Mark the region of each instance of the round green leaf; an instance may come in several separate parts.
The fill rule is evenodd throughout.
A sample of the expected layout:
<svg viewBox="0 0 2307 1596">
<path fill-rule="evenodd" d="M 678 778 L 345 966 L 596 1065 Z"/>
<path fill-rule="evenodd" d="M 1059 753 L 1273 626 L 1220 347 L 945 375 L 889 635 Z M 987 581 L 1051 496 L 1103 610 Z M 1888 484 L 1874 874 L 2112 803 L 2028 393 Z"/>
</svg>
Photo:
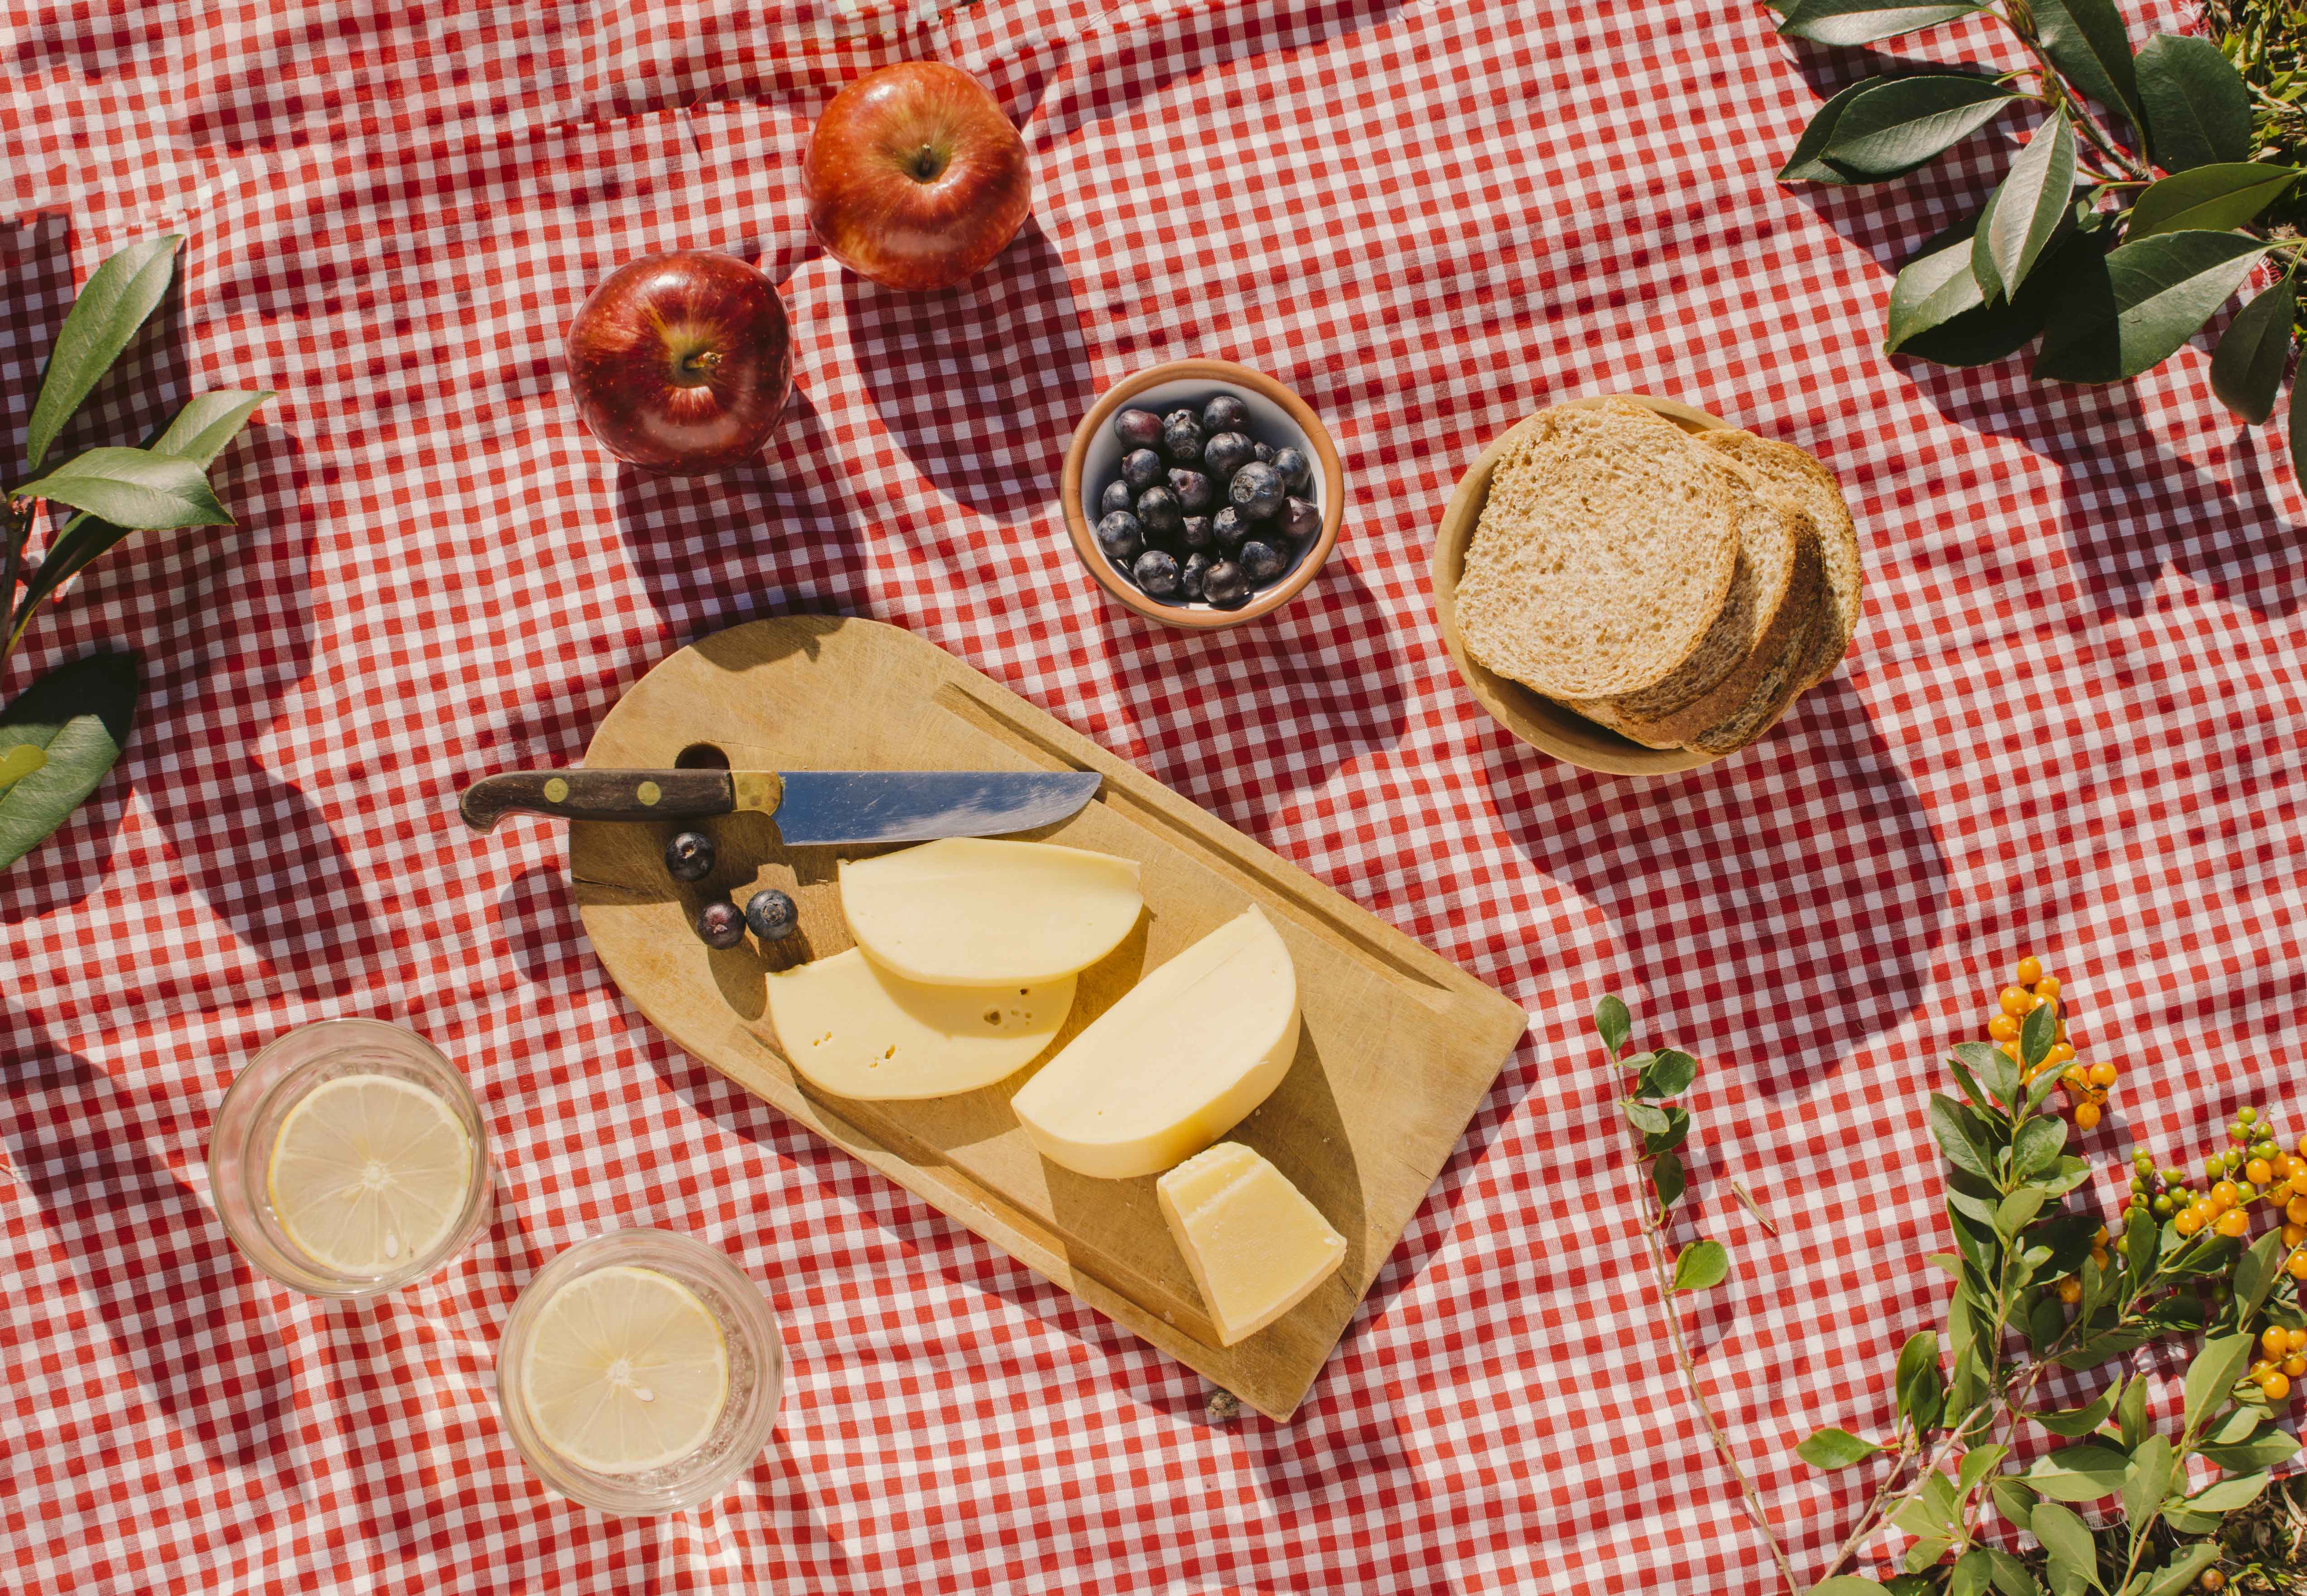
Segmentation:
<svg viewBox="0 0 2307 1596">
<path fill-rule="evenodd" d="M 1625 1004 L 1615 995 L 1607 995 L 1597 1004 L 1593 1017 L 1593 1025 L 1614 1059 L 1623 1049 L 1630 1034 L 1630 1017 Z"/>
<path fill-rule="evenodd" d="M 100 264 L 79 294 L 57 334 L 28 426 L 26 457 L 28 468 L 38 469 L 53 441 L 164 297 L 175 269 L 175 257 L 182 236 L 172 234 L 128 245 Z"/>
<path fill-rule="evenodd" d="M 187 459 L 131 448 L 100 448 L 86 451 L 47 476 L 13 490 L 13 497 L 52 501 L 81 510 L 123 528 L 154 528 L 232 524 L 214 495 L 201 467 Z"/>
<path fill-rule="evenodd" d="M 2174 353 L 2238 287 L 2267 245 L 2260 240 L 2226 232 L 2186 231 L 2127 242 L 2080 272 L 2054 301 L 2044 344 L 2033 371 L 2037 379 L 2102 383 L 2137 375 Z"/>
<path fill-rule="evenodd" d="M 2294 270 L 2242 307 L 2221 337 L 2211 363 L 2210 380 L 2214 393 L 2232 414 L 2250 425 L 2260 425 L 2270 418 L 2291 352 L 2297 301 Z"/>
<path fill-rule="evenodd" d="M 2201 166 L 2163 178 L 2142 192 L 2131 209 L 2125 242 L 2135 242 L 2157 235 L 2191 230 L 2222 231 L 2244 227 L 2294 184 L 2303 174 L 2299 169 L 2273 163 L 2247 161 Z"/>
<path fill-rule="evenodd" d="M 118 759 L 129 733 L 137 690 L 136 661 L 131 653 L 89 656 L 44 675 L 0 712 L 0 757 L 23 746 L 39 750 L 43 764 L 0 792 L 0 869 L 5 869 L 46 839 L 96 787 Z"/>
<path fill-rule="evenodd" d="M 2135 62 L 2139 93 L 2151 150 L 2157 164 L 2171 174 L 2216 163 L 2248 161 L 2253 147 L 2251 99 L 2243 80 L 2214 41 L 2200 37 L 2158 33 L 2139 50 Z"/>
<path fill-rule="evenodd" d="M 1677 1257 L 1671 1290 L 1676 1292 L 1708 1289 L 1721 1283 L 1728 1274 L 1728 1255 L 1720 1243 L 1709 1240 L 1702 1240 L 1683 1248 Z"/>
<path fill-rule="evenodd" d="M 2012 90 L 1988 79 L 1968 74 L 1922 74 L 1885 82 L 1854 98 L 1841 115 L 1820 157 L 1830 163 L 1876 178 L 1897 176 L 1930 160 L 1980 129 L 2017 96 Z"/>
</svg>

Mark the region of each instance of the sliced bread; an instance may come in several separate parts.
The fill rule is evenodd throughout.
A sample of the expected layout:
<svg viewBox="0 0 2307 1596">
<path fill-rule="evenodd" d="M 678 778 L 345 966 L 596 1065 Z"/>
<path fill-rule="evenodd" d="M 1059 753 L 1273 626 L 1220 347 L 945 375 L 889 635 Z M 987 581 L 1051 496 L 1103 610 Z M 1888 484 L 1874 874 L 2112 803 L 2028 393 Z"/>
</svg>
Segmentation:
<svg viewBox="0 0 2307 1596">
<path fill-rule="evenodd" d="M 1695 452 L 1735 476 L 1740 546 L 1732 584 L 1717 622 L 1688 661 L 1663 682 L 1634 693 L 1572 701 L 1571 708 L 1655 749 L 1683 746 L 1687 738 L 1719 723 L 1742 704 L 1754 680 L 1776 656 L 1772 642 L 1816 603 L 1817 535 L 1807 515 L 1780 494 L 1759 493 L 1742 466 L 1709 450 Z"/>
<path fill-rule="evenodd" d="M 1711 468 L 1675 425 L 1632 403 L 1549 408 L 1531 418 L 1497 461 L 1455 591 L 1456 619 L 1468 651 L 1479 664 L 1553 698 L 1573 699 L 1634 692 L 1666 682 L 1707 641 L 1730 590 L 1741 543 L 1735 479 Z"/>
<path fill-rule="evenodd" d="M 1854 637 L 1863 605 L 1863 570 L 1855 521 L 1836 478 L 1822 464 L 1801 449 L 1738 429 L 1702 433 L 1697 442 L 1737 461 L 1765 486 L 1779 489 L 1802 506 L 1815 522 L 1820 537 L 1825 594 L 1824 622 L 1815 630 L 1809 655 L 1798 672 L 1803 688 L 1827 679 L 1843 658 Z"/>
</svg>

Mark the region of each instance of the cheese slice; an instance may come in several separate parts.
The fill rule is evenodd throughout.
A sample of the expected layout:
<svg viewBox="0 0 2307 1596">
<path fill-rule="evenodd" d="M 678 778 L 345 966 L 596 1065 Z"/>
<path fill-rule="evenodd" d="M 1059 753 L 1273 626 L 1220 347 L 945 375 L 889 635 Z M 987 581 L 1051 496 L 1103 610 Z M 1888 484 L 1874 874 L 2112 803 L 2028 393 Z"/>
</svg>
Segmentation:
<svg viewBox="0 0 2307 1596">
<path fill-rule="evenodd" d="M 908 980 L 937 985 L 1015 986 L 1051 982 L 1092 965 L 1120 943 L 1136 923 L 1142 907 L 1137 862 L 1053 845 L 975 838 L 948 838 L 875 858 L 840 863 L 839 875 L 844 911 L 858 944 L 875 963 Z"/>
<path fill-rule="evenodd" d="M 927 985 L 891 974 L 854 948 L 768 977 L 768 1015 L 787 1060 L 813 1085 L 841 1096 L 866 1100 L 921 1099 L 972 1091 L 993 1084 L 1028 1063 L 1050 1044 L 1071 1008 L 1076 980 L 1070 973 L 1043 983 L 981 988 Z"/>
<path fill-rule="evenodd" d="M 1347 1244 L 1317 1209 L 1268 1160 L 1237 1143 L 1216 1146 L 1165 1174 L 1156 1185 L 1161 1207 L 1223 1344 L 1229 1347 L 1274 1323 L 1339 1269 Z"/>
<path fill-rule="evenodd" d="M 1150 974 L 1051 1060 L 1016 1093 L 1012 1107 L 1039 1152 L 1054 1163 L 1083 1174 L 1116 1180 L 1158 1173 L 1210 1145 L 1260 1104 L 1282 1080 L 1297 1051 L 1300 1025 L 1293 965 L 1279 935 L 1254 905 Z"/>
</svg>

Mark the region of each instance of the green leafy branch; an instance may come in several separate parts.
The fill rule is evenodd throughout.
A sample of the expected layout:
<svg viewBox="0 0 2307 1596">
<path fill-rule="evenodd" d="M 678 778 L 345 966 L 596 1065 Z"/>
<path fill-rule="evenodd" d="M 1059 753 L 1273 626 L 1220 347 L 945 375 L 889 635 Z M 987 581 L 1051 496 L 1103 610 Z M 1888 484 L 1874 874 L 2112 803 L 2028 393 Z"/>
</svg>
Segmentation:
<svg viewBox="0 0 2307 1596">
<path fill-rule="evenodd" d="M 2292 196 L 2307 168 L 2255 156 L 2254 107 L 2270 97 L 2247 82 L 2218 44 L 2198 37 L 2160 34 L 2134 54 L 2114 0 L 1790 0 L 1780 32 L 1833 46 L 1865 46 L 1974 15 L 1998 20 L 2027 53 L 2029 64 L 1994 77 L 1975 70 L 1869 78 L 1838 93 L 1814 116 L 1779 175 L 1781 181 L 1864 185 L 1907 176 L 1956 148 L 2013 106 L 2040 110 L 2030 134 L 1977 214 L 1926 243 L 1897 276 L 1889 301 L 1885 349 L 1952 366 L 1984 365 L 2041 340 L 2031 371 L 2037 380 L 2094 384 L 2131 378 L 2160 365 L 2211 320 L 2265 259 L 2279 262 L 2283 274 L 2236 315 L 2217 346 L 2210 373 L 2214 393 L 2237 416 L 2255 425 L 2271 417 L 2294 343 L 2302 241 L 2265 226 L 2267 214 Z M 2294 383 L 2290 432 L 2293 458 L 2307 478 L 2307 401 Z"/>
<path fill-rule="evenodd" d="M 1922 1331 L 1902 1347 L 1896 1373 L 1898 1422 L 1882 1439 L 1822 1428 L 1796 1449 L 1814 1468 L 1837 1471 L 1886 1457 L 1890 1466 L 1815 1592 L 1820 1596 L 1857 1596 L 1886 1587 L 1840 1571 L 1884 1523 L 1914 1537 L 1904 1561 L 1909 1575 L 1932 1571 L 1954 1593 L 2051 1596 L 2176 1596 L 2218 1555 L 2210 1535 L 2224 1514 L 2251 1501 L 2299 1442 L 2276 1427 L 2264 1390 L 2243 1379 L 2257 1325 L 2302 1323 L 2279 1231 L 2248 1247 L 2207 1229 L 2189 1235 L 2134 1206 L 2122 1237 L 2112 1240 L 2096 1214 L 2067 1206 L 2089 1166 L 2066 1152 L 2067 1124 L 2042 1108 L 2061 1074 L 2044 1066 L 2056 1040 L 2055 1009 L 2045 1005 L 2025 1017 L 2016 1059 L 1989 1043 L 1963 1043 L 1946 1062 L 1955 1094 L 1933 1094 L 1928 1122 L 1945 1158 L 1946 1211 L 1956 1249 L 1928 1260 L 1955 1279 L 1943 1332 Z M 2036 1387 L 2049 1369 L 2092 1369 L 2164 1335 L 2206 1333 L 2187 1376 L 2182 1430 L 2174 1439 L 2148 1428 L 2145 1376 L 2115 1379 L 2080 1410 L 2036 1409 Z M 2071 1505 L 2121 1495 L 2124 1523 L 2112 1564 Z M 2006 1546 L 1983 1538 L 1989 1511 L 2040 1542 L 2042 1575 Z M 2008 1464 L 2029 1425 L 2068 1442 L 2019 1469 Z M 2188 1495 L 2186 1461 L 2200 1454 L 2228 1476 Z M 2199 1298 L 2206 1288 L 2221 1300 L 2215 1314 Z"/>
<path fill-rule="evenodd" d="M 0 503 L 0 673 L 42 603 L 135 530 L 231 525 L 205 471 L 271 392 L 218 391 L 199 394 L 143 447 L 94 447 L 57 463 L 48 459 L 57 438 L 162 302 L 174 275 L 180 236 L 170 235 L 130 245 L 101 263 L 74 299 L 50 353 L 26 430 L 23 480 Z M 133 714 L 136 675 L 133 656 L 107 654 L 78 660 L 43 678 L 0 713 L 0 870 L 44 840 L 98 785 L 119 756 Z M 29 563 L 35 532 L 57 506 L 75 512 L 47 539 L 37 564 Z"/>
<path fill-rule="evenodd" d="M 1674 1299 L 1683 1292 L 1706 1290 L 1720 1284 L 1730 1274 L 1729 1254 L 1720 1242 L 1706 1238 L 1689 1242 L 1669 1256 L 1667 1239 L 1673 1208 L 1687 1191 L 1687 1173 L 1679 1154 L 1692 1125 L 1688 1108 L 1672 1101 L 1688 1091 L 1697 1075 L 1694 1058 L 1669 1049 L 1621 1058 L 1631 1035 L 1631 1018 L 1623 1000 L 1608 994 L 1597 1004 L 1592 1022 L 1611 1062 L 1633 1077 L 1617 1099 L 1621 1112 L 1640 1138 L 1634 1158 L 1648 1194 L 1641 1207 L 1640 1229 L 1651 1262 L 1677 1367 L 1691 1401 L 1708 1429 L 1713 1446 L 1740 1488 L 1745 1510 L 1768 1547 L 1791 1596 L 1799 1596 L 1801 1586 L 1719 1419 L 1704 1395 Z"/>
</svg>

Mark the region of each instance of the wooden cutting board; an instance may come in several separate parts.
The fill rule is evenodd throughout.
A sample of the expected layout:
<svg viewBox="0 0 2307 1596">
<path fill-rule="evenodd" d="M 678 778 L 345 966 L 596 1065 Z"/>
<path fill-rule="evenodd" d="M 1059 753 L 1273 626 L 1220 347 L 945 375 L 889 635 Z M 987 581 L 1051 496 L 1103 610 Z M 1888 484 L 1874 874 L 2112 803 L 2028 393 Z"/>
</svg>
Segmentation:
<svg viewBox="0 0 2307 1596">
<path fill-rule="evenodd" d="M 701 1060 L 1272 1418 L 1287 1419 L 1300 1402 L 1527 1025 L 1524 1012 L 1499 994 L 929 642 L 874 621 L 809 615 L 754 622 L 712 636 L 662 662 L 614 706 L 589 744 L 587 764 L 612 768 L 728 763 L 741 768 L 1087 769 L 1104 777 L 1099 798 L 1063 824 L 1025 836 L 1139 860 L 1146 912 L 1122 947 L 1084 974 L 1060 1047 L 1150 969 L 1256 902 L 1284 937 L 1296 967 L 1305 1025 L 1299 1052 L 1281 1088 L 1231 1135 L 1270 1157 L 1348 1240 L 1342 1270 L 1270 1328 L 1223 1349 L 1156 1206 L 1154 1177 L 1113 1182 L 1080 1176 L 1042 1160 L 1016 1122 L 1008 1101 L 1032 1069 L 974 1094 L 924 1102 L 865 1103 L 826 1094 L 790 1070 L 766 1016 L 766 972 L 851 947 L 838 898 L 836 860 L 887 849 L 784 847 L 770 819 L 749 813 L 703 823 L 718 845 L 716 872 L 699 884 L 673 881 L 660 855 L 676 824 L 573 824 L 570 863 L 585 928 L 611 977 L 653 1025 Z M 754 940 L 716 952 L 690 926 L 709 897 L 745 897 L 768 885 L 795 897 L 802 930 L 765 956 Z"/>
</svg>

